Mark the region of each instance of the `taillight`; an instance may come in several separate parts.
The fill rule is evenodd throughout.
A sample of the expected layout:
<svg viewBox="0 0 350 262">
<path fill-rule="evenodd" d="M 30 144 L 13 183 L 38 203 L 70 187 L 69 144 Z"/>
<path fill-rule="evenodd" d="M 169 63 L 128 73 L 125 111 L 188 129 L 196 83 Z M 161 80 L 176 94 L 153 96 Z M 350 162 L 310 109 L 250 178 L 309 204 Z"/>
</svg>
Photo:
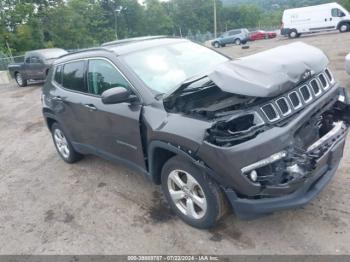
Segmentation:
<svg viewBox="0 0 350 262">
<path fill-rule="evenodd" d="M 281 21 L 281 29 L 283 29 L 284 25 L 283 21 Z"/>
</svg>

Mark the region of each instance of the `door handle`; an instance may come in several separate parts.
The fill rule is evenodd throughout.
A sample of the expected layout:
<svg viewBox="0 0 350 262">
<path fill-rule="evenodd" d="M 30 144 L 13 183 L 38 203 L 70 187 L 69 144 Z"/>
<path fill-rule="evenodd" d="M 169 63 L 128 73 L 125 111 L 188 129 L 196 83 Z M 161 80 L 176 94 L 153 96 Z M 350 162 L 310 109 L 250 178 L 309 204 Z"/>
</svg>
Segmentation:
<svg viewBox="0 0 350 262">
<path fill-rule="evenodd" d="M 90 110 L 91 111 L 96 111 L 97 109 L 94 105 L 90 104 L 85 104 L 84 106 Z"/>
<path fill-rule="evenodd" d="M 56 96 L 52 98 L 52 100 L 60 102 L 64 100 L 59 96 Z"/>
</svg>

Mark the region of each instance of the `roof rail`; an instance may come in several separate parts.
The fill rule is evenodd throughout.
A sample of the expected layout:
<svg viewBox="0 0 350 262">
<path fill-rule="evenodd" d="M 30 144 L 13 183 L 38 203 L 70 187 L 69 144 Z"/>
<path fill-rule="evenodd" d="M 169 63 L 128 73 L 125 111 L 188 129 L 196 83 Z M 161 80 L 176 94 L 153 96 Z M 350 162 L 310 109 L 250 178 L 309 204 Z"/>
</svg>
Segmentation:
<svg viewBox="0 0 350 262">
<path fill-rule="evenodd" d="M 58 58 L 61 58 L 72 55 L 85 52 L 90 51 L 111 51 L 102 47 L 95 47 L 93 48 L 88 48 L 75 51 L 69 52 L 71 51 L 66 50 L 68 51 L 68 53 L 61 56 Z"/>
<path fill-rule="evenodd" d="M 152 36 L 140 37 L 130 38 L 119 40 L 117 40 L 109 42 L 104 43 L 100 46 L 104 47 L 107 46 L 119 45 L 136 42 L 143 41 L 151 40 L 156 39 L 167 38 L 170 36 L 161 35 L 159 36 Z"/>
</svg>

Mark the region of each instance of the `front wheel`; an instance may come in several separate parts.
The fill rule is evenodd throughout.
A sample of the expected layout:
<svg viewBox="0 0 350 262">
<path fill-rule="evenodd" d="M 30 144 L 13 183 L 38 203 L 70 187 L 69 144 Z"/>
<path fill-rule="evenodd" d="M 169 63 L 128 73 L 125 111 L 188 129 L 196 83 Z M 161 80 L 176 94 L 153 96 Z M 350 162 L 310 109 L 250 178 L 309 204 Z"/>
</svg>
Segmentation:
<svg viewBox="0 0 350 262">
<path fill-rule="evenodd" d="M 194 227 L 204 229 L 209 228 L 214 226 L 218 220 L 222 217 L 226 210 L 226 205 L 224 196 L 217 184 L 200 171 L 191 163 L 178 156 L 175 156 L 166 162 L 162 170 L 162 188 L 169 204 L 176 214 L 186 223 Z"/>
<path fill-rule="evenodd" d="M 240 39 L 236 39 L 234 43 L 237 45 L 241 45 L 242 41 Z"/>
<path fill-rule="evenodd" d="M 23 76 L 21 73 L 17 72 L 15 75 L 15 79 L 18 85 L 18 86 L 23 87 L 27 86 L 27 81 Z"/>
<path fill-rule="evenodd" d="M 219 42 L 215 42 L 214 45 L 215 48 L 220 48 L 220 43 Z"/>
<path fill-rule="evenodd" d="M 349 24 L 345 23 L 346 24 L 342 24 L 339 28 L 339 31 L 342 33 L 349 31 L 350 27 Z"/>
</svg>

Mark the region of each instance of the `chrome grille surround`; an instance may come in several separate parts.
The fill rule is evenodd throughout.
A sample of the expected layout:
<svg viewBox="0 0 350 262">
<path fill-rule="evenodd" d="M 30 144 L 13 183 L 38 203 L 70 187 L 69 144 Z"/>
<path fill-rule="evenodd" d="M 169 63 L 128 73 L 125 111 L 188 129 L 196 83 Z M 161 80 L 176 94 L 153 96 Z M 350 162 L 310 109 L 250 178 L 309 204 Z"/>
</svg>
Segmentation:
<svg viewBox="0 0 350 262">
<path fill-rule="evenodd" d="M 276 100 L 276 104 L 280 111 L 280 112 L 283 116 L 287 116 L 292 113 L 291 106 L 288 101 L 285 97 L 282 97 Z M 287 107 L 287 112 L 282 112 L 284 111 L 281 106 L 280 103 L 280 101 L 282 101 L 286 103 Z"/>
<path fill-rule="evenodd" d="M 328 81 L 328 77 L 325 77 L 327 76 L 323 73 L 320 73 L 317 78 L 318 78 L 320 82 L 322 87 L 324 90 L 328 90 L 330 87 L 330 83 Z M 326 83 L 326 85 L 323 85 L 321 78 L 325 78 L 324 79 Z"/>
<path fill-rule="evenodd" d="M 280 117 L 277 111 L 275 106 L 273 105 L 275 104 L 269 103 L 261 107 L 261 109 L 266 118 L 271 122 L 275 122 L 279 120 L 280 118 Z M 267 110 L 264 110 L 265 106 L 266 107 L 270 105 L 273 110 L 276 116 L 275 118 L 270 118 L 268 113 Z"/>
<path fill-rule="evenodd" d="M 312 93 L 311 92 L 309 86 L 305 84 L 306 85 L 304 85 L 299 88 L 300 94 L 301 92 L 301 98 L 302 96 L 303 100 L 306 104 L 311 102 L 313 99 Z M 307 91 L 307 92 L 309 96 L 310 97 L 306 98 L 305 97 L 303 94 L 303 90 Z"/>
<path fill-rule="evenodd" d="M 269 122 L 275 122 L 283 119 L 301 110 L 309 104 L 317 99 L 327 92 L 331 87 L 336 82 L 330 70 L 327 68 L 326 70 L 310 79 L 310 80 L 298 87 L 288 93 L 276 98 L 260 107 L 260 110 Z M 316 81 L 319 90 L 317 93 L 312 86 L 313 81 Z M 279 103 L 277 102 L 283 100 L 288 106 L 289 111 L 285 112 L 285 104 Z M 326 85 L 323 86 L 321 78 L 324 78 Z M 327 69 L 331 78 L 331 80 L 326 71 Z M 283 109 L 279 106 L 283 104 Z M 270 109 L 274 111 L 272 115 Z M 277 116 L 272 118 L 271 116 Z"/>
<path fill-rule="evenodd" d="M 291 103 L 295 110 L 299 109 L 303 106 L 299 93 L 296 91 L 294 91 L 290 93 L 289 92 L 288 97 L 291 102 Z M 294 105 L 293 101 L 291 97 L 294 93 L 295 94 L 298 100 L 298 105 Z"/>
<path fill-rule="evenodd" d="M 315 78 L 313 79 L 309 82 L 309 86 L 310 85 L 314 95 L 317 97 L 321 95 L 322 93 L 322 89 L 321 84 L 318 79 Z M 318 92 L 317 93 L 312 85 L 313 82 L 316 83 L 316 84 L 318 88 Z"/>
</svg>

